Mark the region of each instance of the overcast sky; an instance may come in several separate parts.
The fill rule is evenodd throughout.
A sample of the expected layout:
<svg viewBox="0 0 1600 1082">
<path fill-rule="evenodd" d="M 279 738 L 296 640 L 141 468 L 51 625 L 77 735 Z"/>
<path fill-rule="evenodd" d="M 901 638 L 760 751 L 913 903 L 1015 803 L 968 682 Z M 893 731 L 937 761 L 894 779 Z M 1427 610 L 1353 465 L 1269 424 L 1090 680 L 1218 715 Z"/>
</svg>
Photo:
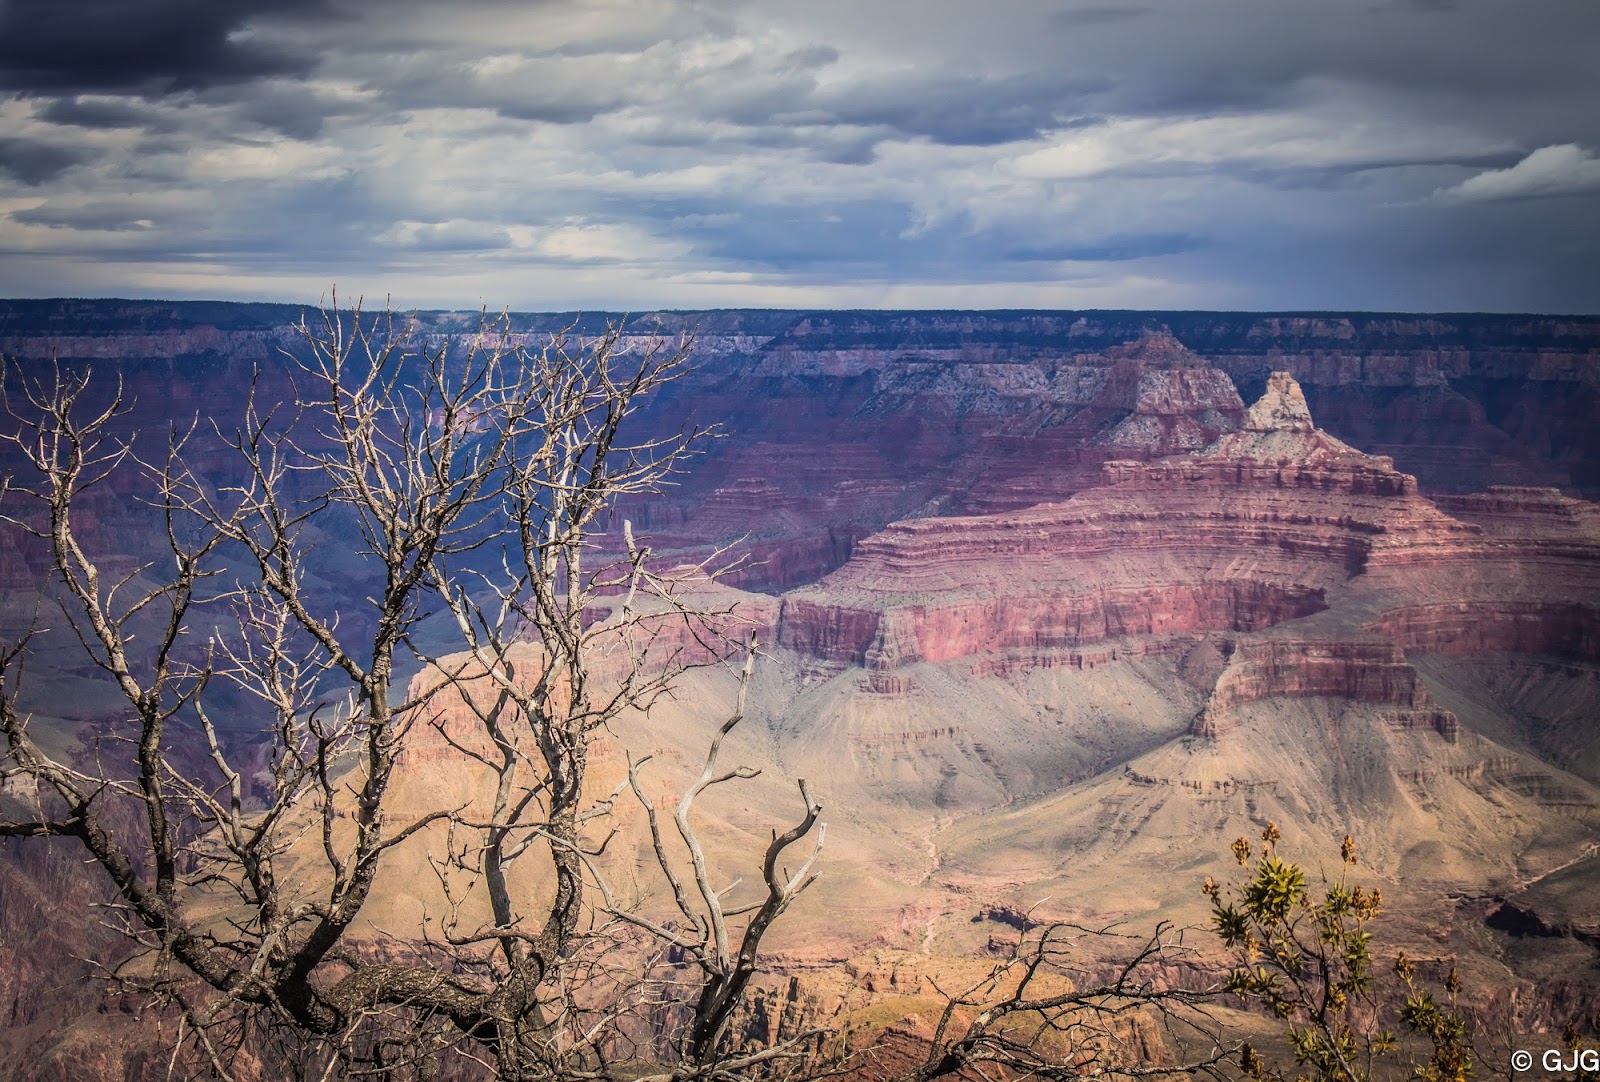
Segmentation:
<svg viewBox="0 0 1600 1082">
<path fill-rule="evenodd" d="M 313 301 L 330 283 L 411 306 L 509 306 L 526 309 L 746 306 L 1281 308 L 1600 312 L 1600 3 L 1595 0 L 1054 0 L 456 0 L 0 0 L 0 295 L 219 297 Z"/>
</svg>

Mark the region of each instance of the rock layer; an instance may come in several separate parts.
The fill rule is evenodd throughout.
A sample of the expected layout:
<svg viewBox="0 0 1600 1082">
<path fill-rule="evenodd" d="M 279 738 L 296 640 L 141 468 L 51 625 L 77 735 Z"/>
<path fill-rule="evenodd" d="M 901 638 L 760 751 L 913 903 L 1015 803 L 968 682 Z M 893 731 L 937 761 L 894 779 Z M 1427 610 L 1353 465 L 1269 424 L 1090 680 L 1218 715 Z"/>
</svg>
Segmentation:
<svg viewBox="0 0 1600 1082">
<path fill-rule="evenodd" d="M 1458 537 L 1476 538 L 1482 529 L 1447 516 L 1418 495 L 1415 480 L 1396 471 L 1388 460 L 1365 455 L 1310 427 L 1298 387 L 1283 375 L 1253 412 L 1253 427 L 1221 437 L 1201 452 L 1150 463 L 1114 462 L 1104 467 L 1105 485 L 1066 501 L 1002 515 L 922 519 L 898 524 L 859 543 L 847 565 L 815 587 L 794 591 L 783 602 L 781 642 L 820 660 L 883 669 L 918 661 L 937 662 L 999 651 L 1067 648 L 1120 637 L 1203 631 L 1254 632 L 1323 610 L 1329 590 L 1345 589 L 1377 552 L 1415 549 Z"/>
<path fill-rule="evenodd" d="M 1437 707 L 1398 645 L 1388 641 L 1331 640 L 1321 641 L 1287 638 L 1240 642 L 1231 649 L 1229 664 L 1217 681 L 1204 711 L 1196 719 L 1192 730 L 1196 735 L 1214 739 L 1230 727 L 1229 713 L 1244 705 L 1277 697 L 1316 697 L 1377 704 L 1397 708 L 1382 715 L 1388 723 L 1404 729 L 1428 728 L 1454 743 L 1460 727 L 1456 715 Z"/>
</svg>

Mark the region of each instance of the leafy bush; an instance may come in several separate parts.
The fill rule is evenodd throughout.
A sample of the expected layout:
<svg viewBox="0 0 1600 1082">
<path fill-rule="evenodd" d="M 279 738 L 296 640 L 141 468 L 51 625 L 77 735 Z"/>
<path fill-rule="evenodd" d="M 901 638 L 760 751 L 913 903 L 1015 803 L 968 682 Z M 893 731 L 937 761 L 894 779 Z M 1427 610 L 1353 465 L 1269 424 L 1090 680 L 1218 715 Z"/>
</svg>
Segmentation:
<svg viewBox="0 0 1600 1082">
<path fill-rule="evenodd" d="M 1393 982 L 1384 979 L 1374 961 L 1372 924 L 1382 915 L 1382 889 L 1349 882 L 1358 860 L 1354 841 L 1347 835 L 1341 845 L 1342 866 L 1336 879 L 1324 875 L 1313 889 L 1304 869 L 1278 855 L 1279 828 L 1270 822 L 1262 834 L 1259 850 L 1241 836 L 1231 848 L 1246 877 L 1238 884 L 1222 886 L 1208 877 L 1202 890 L 1212 900 L 1215 933 L 1239 956 L 1225 983 L 1225 990 L 1260 1005 L 1287 1024 L 1287 1040 L 1304 1082 L 1372 1082 L 1400 1065 L 1401 1039 L 1382 1019 L 1392 1012 L 1403 1031 L 1428 1040 L 1432 1052 L 1425 1059 L 1410 1063 L 1409 1076 L 1421 1082 L 1466 1082 L 1474 1075 L 1469 1026 L 1455 1004 L 1462 987 L 1454 966 L 1444 981 L 1444 1003 L 1419 983 L 1416 964 L 1401 951 L 1390 966 Z M 1259 1082 L 1285 1082 L 1282 1071 L 1266 1062 L 1255 1048 L 1245 1043 L 1238 1054 L 1244 1075 Z"/>
</svg>

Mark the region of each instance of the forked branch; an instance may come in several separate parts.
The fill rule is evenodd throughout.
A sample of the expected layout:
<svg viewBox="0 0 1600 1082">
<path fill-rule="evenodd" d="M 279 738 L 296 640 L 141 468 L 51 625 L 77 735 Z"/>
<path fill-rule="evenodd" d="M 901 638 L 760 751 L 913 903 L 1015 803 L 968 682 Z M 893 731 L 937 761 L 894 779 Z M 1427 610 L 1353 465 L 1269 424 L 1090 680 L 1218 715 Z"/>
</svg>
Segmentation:
<svg viewBox="0 0 1600 1082">
<path fill-rule="evenodd" d="M 752 633 L 747 643 L 734 710 L 713 737 L 701 774 L 682 796 L 674 815 L 674 825 L 688 855 L 695 897 L 691 895 L 678 868 L 683 860 L 671 851 L 662 831 L 657 810 L 641 783 L 640 770 L 649 759 L 630 760 L 629 783 L 646 814 L 654 855 L 673 893 L 673 900 L 686 925 L 680 929 L 619 908 L 614 915 L 660 936 L 681 949 L 700 972 L 700 990 L 685 1040 L 689 1059 L 698 1064 L 709 1064 L 727 1051 L 722 1046 L 727 1027 L 758 967 L 761 942 L 776 920 L 815 879 L 814 868 L 824 843 L 825 825 L 818 825 L 822 809 L 803 778 L 797 784 L 804 808 L 799 822 L 781 833 L 774 829 L 761 866 L 766 895 L 762 900 L 728 909 L 723 899 L 732 887 L 717 887 L 691 816 L 696 800 L 709 789 L 731 781 L 754 779 L 760 772 L 749 767 L 721 768 L 719 760 L 725 738 L 745 719 L 750 683 L 758 650 L 757 637 Z M 811 851 L 793 873 L 780 866 L 785 852 L 815 829 L 817 835 Z M 729 918 L 748 916 L 733 948 Z"/>
</svg>

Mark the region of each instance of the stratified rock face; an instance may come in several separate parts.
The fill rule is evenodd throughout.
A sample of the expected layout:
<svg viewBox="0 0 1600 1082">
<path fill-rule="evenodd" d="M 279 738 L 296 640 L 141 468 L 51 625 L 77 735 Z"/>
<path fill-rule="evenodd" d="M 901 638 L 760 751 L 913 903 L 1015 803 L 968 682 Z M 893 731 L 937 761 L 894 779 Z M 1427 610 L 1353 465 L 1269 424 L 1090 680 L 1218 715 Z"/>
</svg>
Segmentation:
<svg viewBox="0 0 1600 1082">
<path fill-rule="evenodd" d="M 1592 602 L 1528 601 L 1509 599 L 1493 600 L 1462 600 L 1419 604 L 1390 609 L 1370 627 L 1409 650 L 1455 656 L 1469 656 L 1498 653 L 1530 654 L 1584 661 L 1600 658 L 1600 608 Z"/>
<path fill-rule="evenodd" d="M 925 709 L 930 667 L 971 673 L 976 680 L 1019 681 L 1047 672 L 1135 665 L 1175 667 L 1204 697 L 1187 719 L 1186 733 L 1203 742 L 1225 742 L 1268 704 L 1335 702 L 1361 708 L 1364 720 L 1396 735 L 1455 747 L 1462 739 L 1461 717 L 1433 697 L 1407 650 L 1453 655 L 1516 652 L 1600 661 L 1600 533 L 1586 503 L 1544 490 L 1505 490 L 1455 501 L 1472 522 L 1448 514 L 1420 494 L 1415 479 L 1317 429 L 1296 380 L 1277 372 L 1241 427 L 1191 454 L 1105 464 L 1103 484 L 1063 501 L 1007 513 L 904 521 L 858 543 L 848 564 L 816 585 L 785 594 L 778 641 L 818 678 L 861 670 L 860 690 L 902 702 L 914 717 Z M 999 736 L 966 734 L 958 726 L 907 733 L 857 734 L 876 761 L 915 763 L 935 754 L 927 739 L 955 748 L 969 740 L 980 763 L 997 763 Z"/>
<path fill-rule="evenodd" d="M 1248 411 L 1243 430 L 1222 437 L 1193 455 L 1194 462 L 1210 470 L 1233 463 L 1272 464 L 1288 468 L 1305 467 L 1316 473 L 1340 476 L 1340 487 L 1352 486 L 1352 493 L 1364 487 L 1377 494 L 1416 495 L 1416 479 L 1397 471 L 1391 457 L 1367 455 L 1315 426 L 1300 385 L 1286 372 L 1274 372 L 1261 398 Z M 1242 486 L 1246 492 L 1253 486 L 1248 482 Z"/>
<path fill-rule="evenodd" d="M 1046 590 L 1036 597 L 1008 597 L 898 604 L 885 610 L 827 605 L 800 597 L 785 599 L 780 643 L 814 660 L 882 671 L 920 662 L 938 663 L 993 654 L 1018 653 L 1045 664 L 1042 654 L 1123 638 L 1205 631 L 1254 631 L 1319 611 L 1324 605 L 1321 589 L 1226 580 L 1084 589 L 1076 594 Z"/>
<path fill-rule="evenodd" d="M 1247 411 L 1244 428 L 1254 432 L 1285 431 L 1309 432 L 1315 428 L 1303 391 L 1289 373 L 1280 371 L 1270 374 L 1264 395 Z"/>
<path fill-rule="evenodd" d="M 785 600 L 780 641 L 821 661 L 880 669 L 1010 651 L 1030 653 L 1127 637 L 1200 632 L 1255 632 L 1324 610 L 1329 591 L 1344 590 L 1376 550 L 1425 548 L 1439 539 L 1478 536 L 1479 528 L 1452 519 L 1418 496 L 1414 480 L 1312 428 L 1299 388 L 1289 376 L 1279 375 L 1251 414 L 1268 421 L 1224 436 L 1194 455 L 1143 463 L 1108 463 L 1105 484 L 1064 502 L 993 516 L 923 519 L 902 523 L 859 543 L 848 564 L 816 587 L 793 592 Z"/>
<path fill-rule="evenodd" d="M 896 518 L 1005 512 L 1063 500 L 1100 484 L 1105 463 L 1149 460 L 1199 449 L 1247 424 L 1235 385 L 1258 395 L 1270 383 L 1286 393 L 1264 395 L 1256 419 L 1257 433 L 1318 431 L 1327 440 L 1399 464 L 1392 477 L 1424 476 L 1429 491 L 1504 483 L 1577 485 L 1600 492 L 1600 340 L 1595 321 L 1191 315 L 920 314 L 916 316 L 832 313 L 802 317 L 747 358 L 729 358 L 727 374 L 713 377 L 735 427 L 757 437 L 707 461 L 705 479 L 722 493 L 735 478 L 761 476 L 781 489 L 781 503 L 737 506 L 720 495 L 701 508 L 688 488 L 669 528 L 677 538 L 698 527 L 750 533 L 772 560 L 746 582 L 771 588 L 813 581 L 825 553 L 839 560 L 853 552 L 833 542 L 843 529 L 862 539 Z M 810 529 L 799 547 L 777 547 L 778 537 L 817 517 L 829 520 L 831 536 Z M 1276 372 L 1287 372 L 1305 386 L 1293 394 Z M 1316 406 L 1323 429 L 1312 429 L 1305 406 Z M 744 422 L 737 419 L 751 399 L 761 403 Z"/>
<path fill-rule="evenodd" d="M 1182 346 L 1170 334 L 1150 333 L 1127 345 L 1106 350 L 1105 357 L 1117 361 L 1093 405 L 1108 410 L 1130 409 L 1132 414 L 1090 442 L 1128 453 L 1157 456 L 1201 448 L 1221 433 L 1239 428 L 1244 406 L 1228 376 Z"/>
<path fill-rule="evenodd" d="M 1491 486 L 1486 491 L 1464 494 L 1444 494 L 1431 496 L 1435 504 L 1453 516 L 1479 525 L 1490 534 L 1512 537 L 1566 538 L 1579 541 L 1591 541 L 1600 534 L 1600 505 L 1568 496 L 1556 489 L 1508 486 Z"/>
<path fill-rule="evenodd" d="M 888 357 L 874 348 L 801 349 L 809 335 L 803 322 L 718 382 L 714 404 L 728 406 L 736 439 L 714 447 L 681 492 L 628 511 L 665 546 L 690 547 L 708 536 L 739 535 L 762 560 L 741 582 L 769 587 L 815 581 L 853 551 L 836 543 L 846 535 L 852 544 L 896 519 L 1021 507 L 1063 497 L 1096 484 L 1107 460 L 1145 460 L 1196 449 L 1241 425 L 1245 409 L 1230 378 L 1165 332 L 1137 333 L 1093 356 L 1046 358 L 1020 363 L 974 355 L 905 350 Z"/>
<path fill-rule="evenodd" d="M 1202 713 L 1194 720 L 1193 733 L 1213 739 L 1232 727 L 1230 713 L 1247 704 L 1273 698 L 1329 698 L 1396 707 L 1382 716 L 1388 723 L 1402 729 L 1430 729 L 1454 743 L 1460 726 L 1455 715 L 1436 706 L 1399 646 L 1392 642 L 1340 639 L 1321 641 L 1293 638 L 1269 638 L 1237 644 Z"/>
</svg>

